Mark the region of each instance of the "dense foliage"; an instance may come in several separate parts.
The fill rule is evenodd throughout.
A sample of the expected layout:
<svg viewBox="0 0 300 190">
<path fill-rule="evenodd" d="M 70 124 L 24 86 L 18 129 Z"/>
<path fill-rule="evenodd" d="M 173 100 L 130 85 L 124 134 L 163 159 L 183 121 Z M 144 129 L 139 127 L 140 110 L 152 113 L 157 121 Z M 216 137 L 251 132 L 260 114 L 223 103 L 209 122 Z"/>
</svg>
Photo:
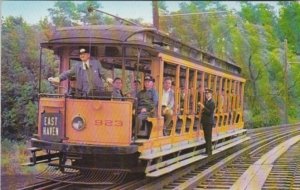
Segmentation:
<svg viewBox="0 0 300 190">
<path fill-rule="evenodd" d="M 242 74 L 247 80 L 245 91 L 245 121 L 247 127 L 257 127 L 273 125 L 284 123 L 284 105 L 287 104 L 288 116 L 288 122 L 294 122 L 299 121 L 300 115 L 300 100 L 299 96 L 300 80 L 300 55 L 299 51 L 300 41 L 300 4 L 296 2 L 282 2 L 278 5 L 279 9 L 278 14 L 274 7 L 268 4 L 254 4 L 247 2 L 240 2 L 241 10 L 238 12 L 228 9 L 222 2 L 213 2 L 193 1 L 180 3 L 180 10 L 172 13 L 166 12 L 161 17 L 160 28 L 167 32 L 172 36 L 182 39 L 182 41 L 204 50 L 211 52 L 222 58 L 233 60 L 242 67 Z M 284 85 L 286 81 L 287 87 L 288 102 L 285 102 L 285 96 Z M 285 62 L 289 62 L 287 72 L 288 80 L 285 80 Z M 286 38 L 288 42 L 288 51 L 283 45 Z M 160 9 L 166 10 L 164 6 Z"/>
<path fill-rule="evenodd" d="M 261 4 L 241 3 L 241 12 L 222 12 L 231 10 L 220 2 L 207 2 L 193 1 L 181 3 L 179 12 L 169 12 L 165 2 L 160 2 L 159 6 L 168 17 L 161 15 L 160 20 L 160 28 L 185 42 L 202 49 L 212 52 L 225 59 L 232 59 L 243 68 L 243 75 L 247 80 L 245 100 L 245 121 L 248 127 L 256 127 L 274 125 L 282 123 L 284 114 L 282 108 L 285 102 L 283 84 L 288 82 L 288 110 L 289 122 L 299 121 L 300 115 L 300 62 L 300 45 L 300 4 L 293 2 L 280 2 L 278 15 L 273 7 L 267 4 Z M 1 88 L 1 111 L 2 138 L 17 139 L 23 139 L 32 135 L 36 131 L 39 70 L 39 43 L 46 40 L 56 27 L 81 25 L 86 24 L 100 24 L 118 22 L 113 19 L 96 12 L 88 13 L 87 8 L 91 3 L 97 9 L 102 7 L 98 2 L 91 1 L 80 3 L 75 3 L 70 2 L 56 2 L 54 7 L 49 10 L 49 17 L 42 18 L 38 25 L 31 25 L 25 22 L 22 17 L 8 17 L 2 20 L 2 54 L 1 61 L 2 65 L 1 74 L 2 83 Z M 54 90 L 45 79 L 51 76 L 57 75 L 57 61 L 51 52 L 44 52 L 42 59 L 42 76 L 41 91 Z M 288 81 L 284 80 L 285 51 L 283 42 L 286 38 L 288 42 L 287 58 L 290 63 L 288 67 Z M 182 16 L 169 16 L 174 14 L 207 12 L 222 11 L 214 14 L 197 14 Z M 132 21 L 142 22 L 140 18 Z"/>
</svg>

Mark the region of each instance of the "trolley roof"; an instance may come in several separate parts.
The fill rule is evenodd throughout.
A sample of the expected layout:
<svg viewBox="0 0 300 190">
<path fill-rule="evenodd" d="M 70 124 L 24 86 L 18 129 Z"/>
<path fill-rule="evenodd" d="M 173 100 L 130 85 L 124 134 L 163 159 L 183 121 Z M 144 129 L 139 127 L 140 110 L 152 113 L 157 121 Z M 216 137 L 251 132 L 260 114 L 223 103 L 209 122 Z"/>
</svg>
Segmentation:
<svg viewBox="0 0 300 190">
<path fill-rule="evenodd" d="M 75 45 L 91 43 L 92 44 L 127 44 L 147 46 L 153 48 L 158 50 L 156 51 L 165 51 L 180 54 L 185 54 L 190 58 L 195 59 L 199 61 L 198 57 L 205 57 L 208 59 L 213 59 L 217 62 L 224 63 L 234 68 L 240 72 L 241 68 L 230 60 L 226 60 L 219 58 L 215 55 L 210 53 L 191 46 L 184 43 L 177 39 L 171 37 L 165 33 L 154 28 L 138 26 L 116 25 L 86 25 L 88 26 L 83 26 L 65 27 L 57 29 L 50 38 L 48 42 L 42 43 L 41 44 L 42 47 L 53 49 L 56 46 L 77 44 Z"/>
</svg>

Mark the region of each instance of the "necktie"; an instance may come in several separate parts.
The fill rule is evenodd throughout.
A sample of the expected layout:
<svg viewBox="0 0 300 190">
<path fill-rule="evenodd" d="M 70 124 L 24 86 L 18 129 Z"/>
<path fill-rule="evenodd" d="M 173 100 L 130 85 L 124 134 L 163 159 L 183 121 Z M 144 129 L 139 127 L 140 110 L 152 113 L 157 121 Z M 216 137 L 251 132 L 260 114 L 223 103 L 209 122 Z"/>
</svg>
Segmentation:
<svg viewBox="0 0 300 190">
<path fill-rule="evenodd" d="M 85 69 L 89 69 L 89 68 L 86 62 L 84 62 Z"/>
<path fill-rule="evenodd" d="M 86 68 L 87 72 L 87 76 L 89 87 L 89 94 L 90 92 L 93 97 L 93 91 L 94 87 L 93 80 L 93 70 L 91 69 L 89 69 L 88 65 L 85 61 L 84 64 Z"/>
</svg>

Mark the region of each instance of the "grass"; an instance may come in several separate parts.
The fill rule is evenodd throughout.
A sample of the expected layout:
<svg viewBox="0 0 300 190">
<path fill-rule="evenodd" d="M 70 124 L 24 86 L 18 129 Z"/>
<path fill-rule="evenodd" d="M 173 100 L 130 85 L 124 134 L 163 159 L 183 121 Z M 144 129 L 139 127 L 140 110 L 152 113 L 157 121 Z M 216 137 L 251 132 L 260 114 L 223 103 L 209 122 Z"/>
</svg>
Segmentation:
<svg viewBox="0 0 300 190">
<path fill-rule="evenodd" d="M 34 166 L 23 166 L 20 164 L 29 162 L 29 158 L 31 155 L 27 148 L 30 147 L 29 143 L 25 141 L 21 142 L 17 142 L 6 139 L 2 139 L 1 144 L 1 175 L 23 175 L 36 174 L 42 171 L 43 171 L 47 164 L 43 164 Z"/>
</svg>

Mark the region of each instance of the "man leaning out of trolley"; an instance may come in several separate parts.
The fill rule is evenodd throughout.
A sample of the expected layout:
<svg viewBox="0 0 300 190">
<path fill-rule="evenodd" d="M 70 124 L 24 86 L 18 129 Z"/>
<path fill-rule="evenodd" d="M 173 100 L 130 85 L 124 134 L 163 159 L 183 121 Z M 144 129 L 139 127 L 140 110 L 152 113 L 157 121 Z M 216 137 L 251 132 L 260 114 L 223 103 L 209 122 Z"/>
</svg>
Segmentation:
<svg viewBox="0 0 300 190">
<path fill-rule="evenodd" d="M 104 90 L 104 85 L 102 79 L 110 84 L 112 84 L 112 80 L 111 78 L 107 78 L 101 64 L 98 60 L 94 59 L 90 59 L 90 52 L 88 47 L 83 47 L 79 49 L 79 54 L 81 61 L 77 61 L 77 62 L 71 69 L 64 72 L 59 75 L 59 77 L 51 77 L 47 80 L 54 83 L 58 83 L 67 79 L 75 76 L 76 80 L 76 90 L 75 94 L 81 96 L 101 96 L 101 92 L 105 91 Z"/>
</svg>

